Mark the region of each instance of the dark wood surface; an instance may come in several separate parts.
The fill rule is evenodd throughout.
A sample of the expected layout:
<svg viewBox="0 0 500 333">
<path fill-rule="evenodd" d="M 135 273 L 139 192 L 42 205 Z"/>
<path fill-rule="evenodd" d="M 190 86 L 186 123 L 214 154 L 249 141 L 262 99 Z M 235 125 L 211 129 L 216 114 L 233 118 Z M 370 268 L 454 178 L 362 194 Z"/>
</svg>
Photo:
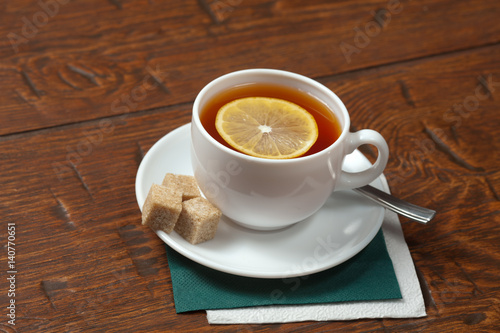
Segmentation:
<svg viewBox="0 0 500 333">
<path fill-rule="evenodd" d="M 361 332 L 487 332 L 500 330 L 500 158 L 500 2 L 487 0 L 326 1 L 202 0 L 194 1 L 127 0 L 19 0 L 0 3 L 0 197 L 1 234 L 0 332 L 160 332 L 164 331 L 293 332 L 354 331 Z M 197 92 L 209 81 L 232 70 L 260 67 L 284 69 L 312 77 L 336 92 L 351 112 L 353 129 L 373 128 L 387 139 L 391 153 L 386 175 L 393 195 L 439 212 L 428 226 L 400 219 L 425 295 L 427 317 L 418 319 L 385 319 L 338 322 L 311 322 L 265 325 L 208 325 L 204 311 L 176 315 L 164 244 L 149 228 L 141 226 L 134 186 L 136 172 L 144 154 L 161 136 L 190 121 L 191 107 Z M 8 296 L 9 259 L 15 259 L 15 297 Z M 15 258 L 8 258 L 8 227 L 15 225 Z M 8 325 L 7 306 L 15 298 L 16 326 Z"/>
</svg>

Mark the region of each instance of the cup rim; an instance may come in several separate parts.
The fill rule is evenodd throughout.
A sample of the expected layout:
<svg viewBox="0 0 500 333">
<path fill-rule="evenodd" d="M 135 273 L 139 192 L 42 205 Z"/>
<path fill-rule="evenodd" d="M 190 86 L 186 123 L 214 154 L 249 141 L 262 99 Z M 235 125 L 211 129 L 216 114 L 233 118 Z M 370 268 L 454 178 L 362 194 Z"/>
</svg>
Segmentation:
<svg viewBox="0 0 500 333">
<path fill-rule="evenodd" d="M 192 109 L 192 121 L 203 136 L 217 148 L 237 158 L 241 158 L 248 161 L 267 164 L 283 164 L 305 162 L 323 155 L 329 154 L 331 150 L 340 145 L 347 135 L 350 127 L 350 118 L 347 110 L 344 104 L 336 94 L 325 86 L 317 81 L 303 75 L 283 70 L 264 68 L 254 68 L 250 69 L 245 69 L 231 72 L 218 77 L 206 84 L 198 94 L 195 99 Z M 292 79 L 305 82 L 328 96 L 339 106 L 340 110 L 343 114 L 344 119 L 344 123 L 341 129 L 341 133 L 337 140 L 329 146 L 322 150 L 313 154 L 289 159 L 269 159 L 248 155 L 226 147 L 211 136 L 201 123 L 200 116 L 200 108 L 201 100 L 205 94 L 221 82 L 235 77 L 247 74 L 247 73 L 286 76 Z"/>
</svg>

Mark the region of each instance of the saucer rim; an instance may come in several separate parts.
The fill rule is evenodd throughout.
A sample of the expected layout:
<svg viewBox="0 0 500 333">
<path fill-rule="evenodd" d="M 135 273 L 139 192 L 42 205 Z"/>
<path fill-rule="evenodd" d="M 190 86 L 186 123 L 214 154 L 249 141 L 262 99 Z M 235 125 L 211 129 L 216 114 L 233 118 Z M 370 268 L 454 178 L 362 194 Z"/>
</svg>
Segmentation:
<svg viewBox="0 0 500 333">
<path fill-rule="evenodd" d="M 270 272 L 255 269 L 245 268 L 235 268 L 216 261 L 210 261 L 198 254 L 191 251 L 173 239 L 166 233 L 160 230 L 156 232 L 157 236 L 166 244 L 180 254 L 204 266 L 223 272 L 244 277 L 261 278 L 287 278 L 303 276 L 320 272 L 339 265 L 353 257 L 366 247 L 373 239 L 381 228 L 384 218 L 385 209 L 379 205 L 378 217 L 367 236 L 360 242 L 350 249 L 350 254 L 342 257 L 338 260 L 330 264 L 319 267 L 315 269 L 296 271 Z M 166 141 L 178 135 L 182 135 L 184 131 L 190 133 L 191 122 L 178 127 L 167 133 L 153 144 L 153 145 L 145 155 L 140 164 L 137 172 L 135 185 L 136 199 L 140 209 L 142 212 L 142 206 L 148 193 L 143 193 L 139 190 L 142 185 L 142 180 L 149 164 L 156 154 L 157 150 L 161 150 Z M 370 184 L 388 193 L 389 193 L 388 184 L 383 174 Z M 357 150 L 355 150 L 359 157 L 369 162 L 368 159 Z M 258 231 L 265 233 L 274 231 Z M 187 140 L 191 141 L 189 135 Z"/>
</svg>

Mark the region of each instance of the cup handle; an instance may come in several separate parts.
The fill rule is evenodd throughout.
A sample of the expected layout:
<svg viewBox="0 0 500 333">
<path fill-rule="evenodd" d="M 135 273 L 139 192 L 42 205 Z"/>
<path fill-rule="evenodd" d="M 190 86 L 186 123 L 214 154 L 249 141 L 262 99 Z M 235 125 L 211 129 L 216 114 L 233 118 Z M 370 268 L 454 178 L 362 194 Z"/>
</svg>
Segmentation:
<svg viewBox="0 0 500 333">
<path fill-rule="evenodd" d="M 375 146 L 378 151 L 378 156 L 376 161 L 372 166 L 365 170 L 358 172 L 349 172 L 342 170 L 336 184 L 336 190 L 349 189 L 360 187 L 368 184 L 381 175 L 387 165 L 389 154 L 389 148 L 384 138 L 376 131 L 368 129 L 364 129 L 353 133 L 348 133 L 348 137 L 346 139 L 345 155 L 351 154 L 355 149 L 364 144 L 370 144 Z"/>
</svg>

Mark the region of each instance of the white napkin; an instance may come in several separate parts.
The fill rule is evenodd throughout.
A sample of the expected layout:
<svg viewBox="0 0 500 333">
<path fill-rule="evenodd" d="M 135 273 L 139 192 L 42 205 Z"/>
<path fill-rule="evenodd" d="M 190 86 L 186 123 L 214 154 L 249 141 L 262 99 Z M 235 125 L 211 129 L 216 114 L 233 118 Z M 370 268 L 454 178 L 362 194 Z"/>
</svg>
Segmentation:
<svg viewBox="0 0 500 333">
<path fill-rule="evenodd" d="M 239 324 L 262 323 L 278 323 L 308 321 L 326 321 L 351 320 L 365 318 L 411 318 L 422 317 L 426 315 L 424 302 L 414 265 L 397 215 L 389 211 L 386 211 L 382 228 L 390 258 L 391 258 L 402 295 L 402 299 L 392 300 L 334 303 L 327 304 L 264 306 L 232 309 L 207 310 L 207 319 L 210 324 Z"/>
</svg>

